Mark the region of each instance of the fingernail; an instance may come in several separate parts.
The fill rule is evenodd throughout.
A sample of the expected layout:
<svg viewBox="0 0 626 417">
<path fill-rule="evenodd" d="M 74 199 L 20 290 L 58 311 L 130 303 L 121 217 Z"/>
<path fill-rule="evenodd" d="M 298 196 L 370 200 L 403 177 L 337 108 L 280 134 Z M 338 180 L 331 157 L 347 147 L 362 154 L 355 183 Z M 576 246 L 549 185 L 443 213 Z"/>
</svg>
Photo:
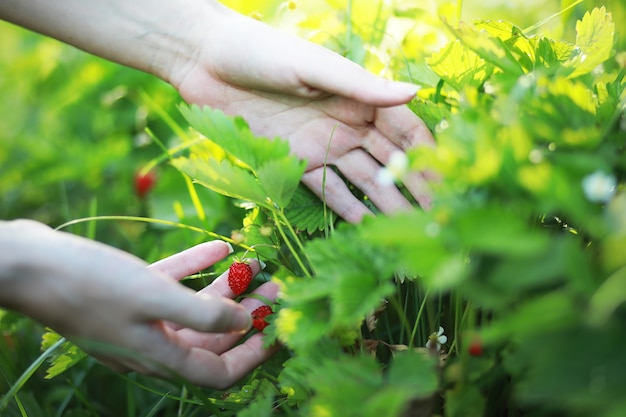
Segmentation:
<svg viewBox="0 0 626 417">
<path fill-rule="evenodd" d="M 228 245 L 229 251 L 228 253 L 231 254 L 234 252 L 234 248 L 232 246 L 229 242 L 223 242 L 226 243 Z"/>
<path fill-rule="evenodd" d="M 247 332 L 251 328 L 252 324 L 252 318 L 250 313 L 246 309 L 241 309 L 237 314 L 234 320 L 236 329 L 241 329 L 237 332 L 243 333 Z"/>
<path fill-rule="evenodd" d="M 391 85 L 393 89 L 406 94 L 414 96 L 420 90 L 421 86 L 404 82 L 396 82 Z"/>
</svg>

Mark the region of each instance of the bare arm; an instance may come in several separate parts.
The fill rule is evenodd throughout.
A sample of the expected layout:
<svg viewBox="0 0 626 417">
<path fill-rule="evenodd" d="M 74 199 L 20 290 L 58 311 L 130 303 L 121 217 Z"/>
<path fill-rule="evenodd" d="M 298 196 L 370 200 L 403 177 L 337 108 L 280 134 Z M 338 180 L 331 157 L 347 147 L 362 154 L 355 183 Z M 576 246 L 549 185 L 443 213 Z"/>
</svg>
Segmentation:
<svg viewBox="0 0 626 417">
<path fill-rule="evenodd" d="M 215 1 L 189 0 L 180 1 L 142 0 L 131 1 L 115 0 L 87 1 L 77 0 L 3 0 L 0 4 L 0 18 L 45 35 L 49 36 L 103 58 L 150 73 L 168 81 L 173 68 L 179 62 L 188 61 L 198 45 L 192 35 L 194 31 L 205 32 L 228 10 Z M 202 28 L 194 28 L 198 24 L 202 24 Z"/>
</svg>

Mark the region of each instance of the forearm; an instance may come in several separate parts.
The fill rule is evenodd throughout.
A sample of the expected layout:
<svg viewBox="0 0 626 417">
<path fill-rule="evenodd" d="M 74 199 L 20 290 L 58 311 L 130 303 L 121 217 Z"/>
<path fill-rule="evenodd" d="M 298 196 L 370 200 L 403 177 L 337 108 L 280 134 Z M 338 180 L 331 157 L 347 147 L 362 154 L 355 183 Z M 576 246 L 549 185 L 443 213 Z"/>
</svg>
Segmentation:
<svg viewBox="0 0 626 417">
<path fill-rule="evenodd" d="M 54 328 L 65 329 L 72 316 L 103 306 L 107 307 L 116 300 L 116 294 L 124 295 L 125 290 L 131 294 L 140 292 L 142 288 L 133 288 L 131 279 L 147 275 L 146 263 L 136 257 L 104 244 L 67 233 L 56 231 L 41 223 L 29 220 L 17 220 L 13 221 L 0 221 L 0 307 L 16 310 Z"/>
<path fill-rule="evenodd" d="M 174 67 L 187 64 L 196 52 L 198 39 L 220 21 L 222 15 L 233 12 L 213 0 L 183 0 L 179 1 L 157 0 L 99 0 L 95 1 L 75 0 L 1 0 L 0 5 L 0 18 L 34 31 L 52 37 L 103 58 L 153 74 L 169 82 L 172 74 L 180 72 Z"/>
</svg>

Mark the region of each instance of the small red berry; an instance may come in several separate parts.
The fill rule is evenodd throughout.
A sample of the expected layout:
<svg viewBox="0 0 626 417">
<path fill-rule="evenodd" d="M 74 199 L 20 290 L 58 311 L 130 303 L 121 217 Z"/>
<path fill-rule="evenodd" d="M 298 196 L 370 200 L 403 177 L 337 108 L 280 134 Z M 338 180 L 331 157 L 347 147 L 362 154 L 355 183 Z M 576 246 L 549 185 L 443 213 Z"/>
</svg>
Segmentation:
<svg viewBox="0 0 626 417">
<path fill-rule="evenodd" d="M 477 339 L 472 341 L 468 347 L 468 351 L 470 355 L 475 356 L 481 356 L 483 351 L 483 348 L 482 344 L 480 340 Z"/>
<path fill-rule="evenodd" d="M 134 182 L 134 186 L 136 195 L 141 199 L 145 198 L 146 196 L 154 186 L 156 183 L 156 173 L 153 171 L 149 171 L 146 173 L 140 172 L 135 173 Z"/>
<path fill-rule="evenodd" d="M 228 282 L 229 286 L 235 295 L 240 295 L 245 292 L 252 280 L 253 276 L 252 270 L 250 266 L 247 262 L 243 261 L 239 261 L 235 260 L 231 265 L 229 269 L 228 276 Z"/>
<path fill-rule="evenodd" d="M 259 331 L 261 331 L 270 324 L 264 319 L 268 316 L 273 313 L 272 309 L 268 305 L 264 305 L 259 307 L 252 312 L 253 327 Z"/>
</svg>

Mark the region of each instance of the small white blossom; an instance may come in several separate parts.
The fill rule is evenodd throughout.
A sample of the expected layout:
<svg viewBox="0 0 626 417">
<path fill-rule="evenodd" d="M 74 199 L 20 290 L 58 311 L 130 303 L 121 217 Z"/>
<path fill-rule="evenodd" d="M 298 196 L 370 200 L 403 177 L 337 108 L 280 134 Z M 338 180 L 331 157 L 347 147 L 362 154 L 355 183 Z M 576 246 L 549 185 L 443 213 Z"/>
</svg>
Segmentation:
<svg viewBox="0 0 626 417">
<path fill-rule="evenodd" d="M 407 155 L 401 151 L 396 151 L 391 154 L 387 165 L 379 170 L 376 177 L 377 182 L 382 185 L 392 185 L 397 181 L 401 181 L 407 172 L 409 163 Z"/>
<path fill-rule="evenodd" d="M 601 171 L 595 171 L 595 172 L 584 177 L 582 181 L 582 185 L 584 193 L 587 199 L 592 202 L 605 203 L 612 199 L 615 193 L 617 184 L 614 176 L 610 174 L 607 174 Z"/>
<path fill-rule="evenodd" d="M 441 346 L 447 342 L 447 336 L 444 335 L 444 331 L 443 327 L 439 326 L 438 332 L 434 332 L 430 335 L 426 344 L 426 349 L 434 350 L 438 352 L 441 350 Z"/>
</svg>

